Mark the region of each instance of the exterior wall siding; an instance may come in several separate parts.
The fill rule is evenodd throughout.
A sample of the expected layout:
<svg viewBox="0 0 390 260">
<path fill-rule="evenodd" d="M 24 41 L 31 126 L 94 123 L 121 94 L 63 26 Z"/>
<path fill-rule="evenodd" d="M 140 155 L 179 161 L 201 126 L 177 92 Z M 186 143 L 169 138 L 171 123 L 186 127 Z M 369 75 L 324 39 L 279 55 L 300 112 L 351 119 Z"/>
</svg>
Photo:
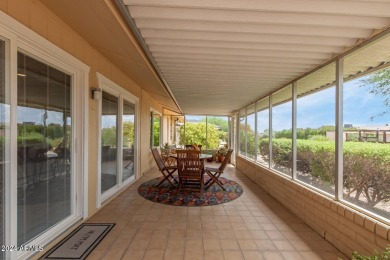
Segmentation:
<svg viewBox="0 0 390 260">
<path fill-rule="evenodd" d="M 345 205 L 320 194 L 306 187 L 272 171 L 238 156 L 236 160 L 236 165 L 237 169 L 247 176 L 278 201 L 306 223 L 326 240 L 332 244 L 347 256 L 351 256 L 352 252 L 356 251 L 361 254 L 370 255 L 375 250 L 382 251 L 390 242 L 389 226 L 379 221 L 369 217 L 360 212 L 352 209 Z"/>
</svg>

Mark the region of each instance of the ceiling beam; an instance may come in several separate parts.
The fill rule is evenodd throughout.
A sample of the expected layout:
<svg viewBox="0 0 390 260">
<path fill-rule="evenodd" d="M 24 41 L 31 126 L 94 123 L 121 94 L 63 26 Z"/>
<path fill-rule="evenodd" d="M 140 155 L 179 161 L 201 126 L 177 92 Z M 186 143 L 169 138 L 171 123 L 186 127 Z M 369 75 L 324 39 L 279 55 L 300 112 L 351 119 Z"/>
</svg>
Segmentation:
<svg viewBox="0 0 390 260">
<path fill-rule="evenodd" d="M 292 35 L 311 36 L 332 37 L 355 38 L 365 38 L 369 37 L 372 31 L 371 29 L 351 28 L 325 27 L 299 26 L 294 25 L 262 24 L 247 23 L 221 22 L 197 21 L 191 21 L 175 19 L 168 20 L 164 19 L 145 19 L 139 18 L 136 22 L 138 29 L 166 29 L 177 30 L 198 31 L 244 33 L 267 34 L 279 34 Z"/>
<path fill-rule="evenodd" d="M 221 55 L 199 54 L 195 54 L 173 53 L 175 54 L 169 53 L 155 53 L 153 54 L 156 59 L 164 57 L 165 58 L 172 58 L 193 59 L 197 59 L 206 60 L 204 59 L 235 61 L 242 61 L 269 62 L 267 61 L 276 62 L 284 62 L 289 59 L 295 63 L 308 64 L 320 64 L 325 61 L 322 59 L 316 59 L 296 58 L 292 58 L 288 57 L 280 58 L 279 60 L 272 57 L 256 57 L 244 56 L 246 57 L 241 56 Z"/>
<path fill-rule="evenodd" d="M 239 70 L 216 70 L 208 69 L 210 70 L 202 69 L 162 69 L 162 74 L 168 76 L 185 74 L 202 76 L 203 75 L 218 75 L 235 76 L 233 77 L 242 76 L 253 76 L 255 77 L 260 75 L 275 76 L 280 76 L 283 71 L 283 75 L 292 76 L 302 72 L 293 68 L 289 70 L 282 70 L 274 68 L 268 70 L 264 69 L 264 70 L 253 71 Z"/>
<path fill-rule="evenodd" d="M 333 46 L 319 45 L 299 44 L 277 43 L 264 43 L 242 42 L 213 41 L 203 40 L 191 40 L 171 39 L 149 38 L 145 40 L 150 49 L 157 46 L 186 47 L 201 47 L 208 48 L 231 49 L 237 49 L 254 50 L 252 51 L 261 50 L 271 50 L 294 51 L 312 52 L 321 53 L 339 53 L 343 48 Z"/>
<path fill-rule="evenodd" d="M 193 59 L 171 58 L 156 58 L 156 61 L 158 61 L 159 67 L 169 66 L 173 67 L 177 66 L 181 67 L 184 66 L 191 67 L 189 66 L 202 67 L 206 67 L 234 68 L 238 67 L 240 68 L 255 69 L 267 67 L 278 67 L 283 68 L 293 67 L 298 68 L 303 70 L 309 68 L 313 68 L 313 64 L 296 62 L 298 59 L 283 59 L 283 63 L 277 60 L 266 58 L 262 58 L 262 62 L 254 61 L 231 61 L 212 59 Z"/>
<path fill-rule="evenodd" d="M 203 9 L 171 8 L 130 6 L 128 8 L 131 14 L 134 19 L 142 18 L 163 19 L 178 19 L 192 21 L 197 21 L 201 20 L 206 21 L 235 22 L 240 23 L 260 23 L 269 24 L 290 25 L 307 26 L 330 27 L 353 28 L 364 28 L 362 29 L 383 28 L 388 26 L 388 15 L 383 17 L 357 16 L 353 16 L 326 14 L 304 13 L 286 13 L 275 11 L 277 12 L 265 12 L 249 10 L 243 11 Z"/>
<path fill-rule="evenodd" d="M 281 57 L 279 58 L 288 57 L 294 58 L 315 59 L 329 59 L 332 57 L 332 53 L 323 53 L 309 52 L 295 51 L 273 50 L 257 50 L 235 49 L 207 48 L 199 47 L 188 47 L 182 46 L 178 47 L 166 46 L 150 46 L 149 48 L 153 54 L 157 55 L 160 53 L 170 53 L 175 54 L 179 53 L 188 54 L 199 54 L 222 55 L 239 56 L 262 57 Z"/>
<path fill-rule="evenodd" d="M 166 39 L 175 39 L 198 40 L 208 39 L 210 41 L 246 42 L 259 43 L 284 43 L 327 46 L 350 46 L 355 44 L 356 40 L 348 38 L 307 36 L 267 34 L 231 33 L 227 33 L 223 32 L 219 33 L 215 32 L 195 32 L 171 30 L 166 30 L 146 29 L 141 31 L 142 36 L 147 40 L 155 38 Z"/>
<path fill-rule="evenodd" d="M 265 0 L 242 0 L 238 1 L 234 0 L 221 0 L 217 1 L 201 0 L 184 1 L 180 0 L 166 0 L 162 1 L 156 0 L 122 0 L 126 5 L 137 6 L 166 7 L 176 7 L 194 9 L 217 9 L 239 11 L 256 11 L 275 12 L 298 13 L 334 14 L 343 15 L 354 15 L 380 17 L 389 17 L 390 3 L 387 1 L 376 2 L 356 1 L 344 1 L 340 0 L 336 1 L 323 1 L 301 0 L 271 0 L 273 1 Z"/>
</svg>

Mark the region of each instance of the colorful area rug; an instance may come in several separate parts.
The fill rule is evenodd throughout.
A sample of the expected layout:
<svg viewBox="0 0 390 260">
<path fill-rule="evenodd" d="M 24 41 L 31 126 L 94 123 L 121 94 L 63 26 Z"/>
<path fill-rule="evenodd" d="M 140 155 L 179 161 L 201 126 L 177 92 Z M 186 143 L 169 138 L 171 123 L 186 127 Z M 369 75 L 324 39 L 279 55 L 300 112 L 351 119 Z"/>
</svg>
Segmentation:
<svg viewBox="0 0 390 260">
<path fill-rule="evenodd" d="M 140 196 L 151 201 L 169 205 L 180 206 L 205 206 L 216 205 L 229 202 L 234 200 L 241 196 L 243 192 L 243 188 L 236 182 L 222 177 L 219 178 L 226 191 L 220 188 L 217 184 L 213 184 L 210 188 L 206 190 L 201 194 L 198 192 L 184 191 L 182 190 L 178 195 L 178 189 L 174 188 L 166 181 L 158 187 L 155 186 L 162 180 L 162 177 L 149 180 L 139 186 L 138 191 Z M 208 181 L 206 177 L 204 181 Z"/>
</svg>

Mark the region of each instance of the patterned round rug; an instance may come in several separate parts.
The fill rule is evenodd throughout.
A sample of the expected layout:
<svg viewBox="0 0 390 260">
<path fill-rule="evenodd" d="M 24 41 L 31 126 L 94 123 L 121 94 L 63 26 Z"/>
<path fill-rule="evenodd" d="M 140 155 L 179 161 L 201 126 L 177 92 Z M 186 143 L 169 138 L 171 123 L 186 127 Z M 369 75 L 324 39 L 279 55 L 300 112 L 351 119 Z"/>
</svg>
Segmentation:
<svg viewBox="0 0 390 260">
<path fill-rule="evenodd" d="M 215 205 L 229 202 L 234 200 L 241 196 L 243 192 L 243 188 L 239 184 L 234 181 L 221 177 L 219 179 L 226 190 L 221 189 L 216 183 L 202 193 L 183 190 L 178 195 L 178 189 L 174 188 L 166 181 L 158 187 L 155 186 L 162 180 L 162 177 L 149 180 L 140 185 L 138 189 L 138 192 L 140 196 L 151 201 L 169 205 L 180 206 L 204 206 Z M 207 181 L 206 176 L 204 181 Z"/>
</svg>

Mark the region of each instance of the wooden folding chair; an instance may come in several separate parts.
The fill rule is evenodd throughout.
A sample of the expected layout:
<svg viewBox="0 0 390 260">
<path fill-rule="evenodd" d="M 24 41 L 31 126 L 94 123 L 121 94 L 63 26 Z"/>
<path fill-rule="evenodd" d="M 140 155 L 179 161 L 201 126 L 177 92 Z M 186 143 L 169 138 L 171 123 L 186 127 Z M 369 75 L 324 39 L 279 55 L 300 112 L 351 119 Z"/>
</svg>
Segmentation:
<svg viewBox="0 0 390 260">
<path fill-rule="evenodd" d="M 177 164 L 179 181 L 179 185 L 178 194 L 183 189 L 193 191 L 198 191 L 202 193 L 204 184 L 203 183 L 203 164 L 200 158 L 200 151 L 194 150 L 176 150 L 177 156 Z"/>
<path fill-rule="evenodd" d="M 218 178 L 222 175 L 227 164 L 230 159 L 231 156 L 233 151 L 232 149 L 229 149 L 226 155 L 224 160 L 221 164 L 219 168 L 215 168 L 207 167 L 205 168 L 205 172 L 210 178 L 205 184 L 205 189 L 207 189 L 210 187 L 215 183 L 217 183 L 223 190 L 227 190 L 223 187 L 223 185 L 219 180 Z"/>
<path fill-rule="evenodd" d="M 173 174 L 177 169 L 177 167 L 175 166 L 166 166 L 163 161 L 160 154 L 157 149 L 158 148 L 151 148 L 152 153 L 160 172 L 161 172 L 164 177 L 164 179 L 155 187 L 159 187 L 164 181 L 168 181 L 171 186 L 176 187 L 173 183 L 172 181 L 177 182 L 173 175 Z"/>
</svg>

